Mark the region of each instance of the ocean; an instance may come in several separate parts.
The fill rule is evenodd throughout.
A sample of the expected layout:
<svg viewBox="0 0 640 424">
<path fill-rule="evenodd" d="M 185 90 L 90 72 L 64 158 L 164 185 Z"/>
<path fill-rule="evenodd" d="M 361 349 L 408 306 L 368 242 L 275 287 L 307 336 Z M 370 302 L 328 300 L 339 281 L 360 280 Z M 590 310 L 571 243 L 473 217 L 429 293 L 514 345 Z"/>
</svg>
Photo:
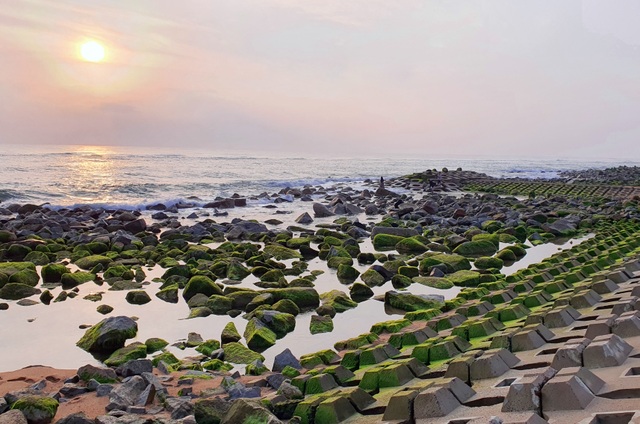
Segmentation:
<svg viewBox="0 0 640 424">
<path fill-rule="evenodd" d="M 143 209 L 148 205 L 161 202 L 169 206 L 178 202 L 189 202 L 200 206 L 219 196 L 226 197 L 236 193 L 246 196 L 277 192 L 286 187 L 301 187 L 305 185 L 332 185 L 340 183 L 357 184 L 368 178 L 374 179 L 395 177 L 428 169 L 457 168 L 485 173 L 493 177 L 556 178 L 559 171 L 626 165 L 639 165 L 638 161 L 611 159 L 586 160 L 559 158 L 538 159 L 526 158 L 434 157 L 420 153 L 408 158 L 344 157 L 307 157 L 300 155 L 267 155 L 176 149 L 93 146 L 3 146 L 0 150 L 0 202 L 5 204 L 16 203 L 48 203 L 53 207 L 65 207 L 77 205 L 90 205 L 131 209 Z"/>
</svg>

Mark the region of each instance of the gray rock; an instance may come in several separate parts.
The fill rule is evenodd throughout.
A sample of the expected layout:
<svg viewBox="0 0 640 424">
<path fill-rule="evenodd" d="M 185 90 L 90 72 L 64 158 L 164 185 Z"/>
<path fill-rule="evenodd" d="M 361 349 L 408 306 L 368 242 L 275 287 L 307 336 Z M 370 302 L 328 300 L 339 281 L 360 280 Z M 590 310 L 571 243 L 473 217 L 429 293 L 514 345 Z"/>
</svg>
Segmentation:
<svg viewBox="0 0 640 424">
<path fill-rule="evenodd" d="M 9 406 L 5 398 L 1 396 L 0 397 L 0 414 L 4 413 L 9 407 Z"/>
<path fill-rule="evenodd" d="M 109 395 L 110 404 L 106 407 L 107 411 L 110 411 L 114 409 L 125 410 L 128 406 L 132 406 L 136 404 L 140 396 L 146 388 L 147 384 L 141 376 L 134 376 L 125 380 L 122 384 L 115 387 Z"/>
<path fill-rule="evenodd" d="M 72 398 L 83 394 L 88 392 L 88 389 L 85 387 L 81 387 L 71 383 L 66 383 L 60 388 L 59 393 L 63 396 L 67 398 Z"/>
<path fill-rule="evenodd" d="M 0 414 L 0 424 L 27 424 L 28 422 L 26 418 L 23 413 L 19 410 L 8 410 L 10 411 Z"/>
<path fill-rule="evenodd" d="M 335 214 L 326 206 L 322 204 L 318 203 L 314 203 L 313 208 L 314 214 L 316 218 L 320 218 L 334 216 Z"/>
<path fill-rule="evenodd" d="M 294 221 L 300 224 L 309 224 L 313 222 L 313 218 L 306 212 L 305 212 L 299 216 Z"/>
<path fill-rule="evenodd" d="M 97 352 L 111 353 L 124 346 L 126 340 L 133 337 L 137 334 L 138 327 L 136 322 L 130 318 L 125 316 L 117 316 L 104 319 L 99 323 L 87 330 L 84 336 L 78 341 L 77 345 L 86 351 Z"/>
<path fill-rule="evenodd" d="M 94 420 L 89 419 L 83 412 L 78 412 L 80 413 L 75 413 L 67 416 L 57 421 L 56 424 L 93 424 Z"/>
<path fill-rule="evenodd" d="M 144 373 L 148 373 L 152 372 L 153 368 L 152 361 L 148 359 L 135 359 L 127 362 L 116 369 L 116 373 L 124 377 L 128 377 L 136 375 L 140 375 Z"/>
<path fill-rule="evenodd" d="M 98 397 L 102 397 L 106 396 L 110 394 L 114 387 L 113 385 L 109 384 L 100 384 L 96 389 L 96 396 Z"/>
<path fill-rule="evenodd" d="M 294 386 L 287 380 L 282 383 L 278 389 L 278 393 L 284 396 L 288 399 L 300 399 L 304 398 L 304 394 L 302 392 L 298 387 Z"/>
<path fill-rule="evenodd" d="M 286 366 L 290 366 L 296 369 L 301 369 L 302 367 L 299 361 L 288 348 L 279 354 L 275 356 L 274 360 L 274 364 L 271 371 L 277 372 L 281 372 Z"/>
<path fill-rule="evenodd" d="M 418 231 L 416 229 L 412 228 L 388 227 L 383 227 L 377 226 L 372 229 L 371 234 L 371 238 L 378 234 L 385 234 L 398 236 L 403 237 L 411 237 L 419 235 Z"/>
</svg>

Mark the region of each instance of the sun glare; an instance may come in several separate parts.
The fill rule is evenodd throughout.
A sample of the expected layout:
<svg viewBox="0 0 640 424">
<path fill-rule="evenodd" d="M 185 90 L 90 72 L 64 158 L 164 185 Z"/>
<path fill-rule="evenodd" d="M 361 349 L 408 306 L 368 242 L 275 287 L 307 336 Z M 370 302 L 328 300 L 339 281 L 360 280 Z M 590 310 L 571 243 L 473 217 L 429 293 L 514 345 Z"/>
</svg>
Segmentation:
<svg viewBox="0 0 640 424">
<path fill-rule="evenodd" d="M 99 62 L 103 60 L 105 56 L 105 50 L 103 46 L 99 43 L 95 41 L 89 41 L 82 44 L 81 47 L 80 52 L 83 59 L 90 62 Z"/>
</svg>

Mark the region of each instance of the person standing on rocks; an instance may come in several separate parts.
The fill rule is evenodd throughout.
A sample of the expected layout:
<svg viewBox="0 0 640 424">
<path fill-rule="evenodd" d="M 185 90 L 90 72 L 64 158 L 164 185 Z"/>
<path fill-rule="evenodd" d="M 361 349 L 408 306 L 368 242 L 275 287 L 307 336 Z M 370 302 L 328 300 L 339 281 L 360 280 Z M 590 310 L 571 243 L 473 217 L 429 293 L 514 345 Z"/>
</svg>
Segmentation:
<svg viewBox="0 0 640 424">
<path fill-rule="evenodd" d="M 378 186 L 382 189 L 384 189 L 385 188 L 384 183 L 384 179 L 381 175 L 380 180 L 380 186 Z"/>
</svg>

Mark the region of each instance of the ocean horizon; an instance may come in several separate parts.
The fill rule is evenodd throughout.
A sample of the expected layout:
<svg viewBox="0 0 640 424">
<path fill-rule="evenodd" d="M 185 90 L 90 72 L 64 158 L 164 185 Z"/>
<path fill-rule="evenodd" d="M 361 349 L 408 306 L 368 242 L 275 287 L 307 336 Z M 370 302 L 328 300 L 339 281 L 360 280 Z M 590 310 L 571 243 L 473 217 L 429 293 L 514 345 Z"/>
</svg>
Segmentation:
<svg viewBox="0 0 640 424">
<path fill-rule="evenodd" d="M 151 204 L 162 203 L 168 206 L 187 202 L 198 207 L 219 197 L 228 197 L 235 194 L 250 198 L 249 206 L 262 204 L 258 199 L 250 199 L 263 193 L 274 194 L 287 187 L 342 184 L 359 185 L 366 179 L 391 178 L 429 169 L 460 168 L 500 178 L 557 178 L 560 172 L 566 170 L 599 169 L 622 165 L 640 165 L 640 161 L 615 158 L 497 158 L 453 155 L 446 157 L 431 157 L 427 154 L 408 158 L 398 157 L 353 156 L 349 157 L 309 157 L 293 154 L 277 154 L 222 151 L 182 150 L 178 153 L 173 149 L 112 146 L 80 146 L 29 145 L 25 146 L 6 146 L 0 154 L 0 160 L 4 165 L 0 170 L 0 204 L 23 203 L 49 204 L 53 208 L 91 205 L 89 206 L 129 209 L 143 209 Z"/>
</svg>

